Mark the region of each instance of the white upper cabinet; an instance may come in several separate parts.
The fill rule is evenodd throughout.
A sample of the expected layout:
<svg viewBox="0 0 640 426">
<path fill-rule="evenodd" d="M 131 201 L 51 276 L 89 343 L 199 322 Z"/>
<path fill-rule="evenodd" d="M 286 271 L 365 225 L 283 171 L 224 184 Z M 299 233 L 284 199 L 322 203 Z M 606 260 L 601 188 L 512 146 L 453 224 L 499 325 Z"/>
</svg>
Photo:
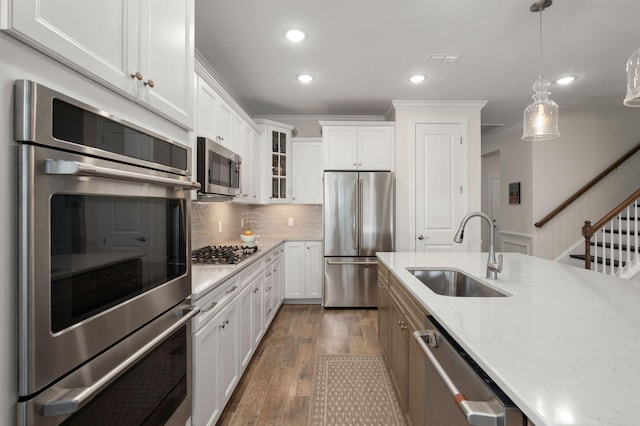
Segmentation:
<svg viewBox="0 0 640 426">
<path fill-rule="evenodd" d="M 394 170 L 394 150 L 395 128 L 394 123 L 386 122 L 327 122 L 321 121 L 324 147 L 324 170 Z"/>
<path fill-rule="evenodd" d="M 197 88 L 197 121 L 196 132 L 198 137 L 205 137 L 216 141 L 222 145 L 236 153 L 240 153 L 241 149 L 241 131 L 243 120 L 233 109 L 207 82 L 203 77 L 197 75 L 198 81 Z"/>
<path fill-rule="evenodd" d="M 322 183 L 323 165 L 323 151 L 322 140 L 319 138 L 294 138 L 292 142 L 292 204 L 322 204 L 323 200 L 323 187 Z"/>
<path fill-rule="evenodd" d="M 218 137 L 216 118 L 216 112 L 217 106 L 220 101 L 220 97 L 208 83 L 204 79 L 197 75 L 197 119 L 196 132 L 198 137 L 204 137 L 214 140 Z"/>
<path fill-rule="evenodd" d="M 187 129 L 193 128 L 194 0 L 157 0 L 105 1 L 89 0 L 80 2 L 68 0 L 61 0 L 53 2 L 30 0 L 12 0 L 10 6 L 11 14 L 8 18 L 8 29 L 10 33 L 83 74 L 145 106 Z"/>
<path fill-rule="evenodd" d="M 264 172 L 262 177 L 263 181 L 262 202 L 267 203 L 291 203 L 291 137 L 294 127 L 286 124 L 261 119 L 256 121 L 262 128 L 264 153 L 263 164 L 265 167 Z"/>
</svg>

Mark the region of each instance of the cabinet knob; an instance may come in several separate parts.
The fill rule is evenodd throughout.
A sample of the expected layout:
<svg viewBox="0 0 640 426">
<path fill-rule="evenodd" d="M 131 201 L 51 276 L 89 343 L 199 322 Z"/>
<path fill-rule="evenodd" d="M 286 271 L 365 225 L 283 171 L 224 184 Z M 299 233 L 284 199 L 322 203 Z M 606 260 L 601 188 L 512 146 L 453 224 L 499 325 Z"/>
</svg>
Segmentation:
<svg viewBox="0 0 640 426">
<path fill-rule="evenodd" d="M 145 87 L 146 86 L 149 86 L 151 88 L 155 87 L 155 82 L 153 80 L 149 79 L 148 81 L 144 82 Z"/>
<path fill-rule="evenodd" d="M 137 79 L 141 81 L 143 78 L 143 76 L 140 71 L 136 71 L 134 74 L 130 74 L 131 78 L 133 79 L 133 78 Z"/>
<path fill-rule="evenodd" d="M 357 163 L 353 163 L 354 166 L 357 166 Z"/>
</svg>

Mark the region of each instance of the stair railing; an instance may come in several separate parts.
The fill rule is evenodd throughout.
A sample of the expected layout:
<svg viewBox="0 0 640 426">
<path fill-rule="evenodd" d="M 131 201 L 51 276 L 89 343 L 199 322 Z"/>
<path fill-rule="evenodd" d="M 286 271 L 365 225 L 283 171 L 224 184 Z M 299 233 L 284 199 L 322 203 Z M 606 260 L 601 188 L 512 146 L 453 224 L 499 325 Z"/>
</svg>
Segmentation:
<svg viewBox="0 0 640 426">
<path fill-rule="evenodd" d="M 640 150 L 640 143 L 639 143 L 622 156 L 581 188 L 575 193 L 557 207 L 541 220 L 535 223 L 534 226 L 539 228 L 543 226 L 580 197 L 614 170 L 617 168 L 629 158 Z"/>
<path fill-rule="evenodd" d="M 582 231 L 585 241 L 585 269 L 592 269 L 591 265 L 593 257 L 593 270 L 598 272 L 598 265 L 601 264 L 601 272 L 619 276 L 624 271 L 640 260 L 638 253 L 638 244 L 640 228 L 640 224 L 638 208 L 640 204 L 640 188 L 593 225 L 589 221 L 585 221 Z M 593 245 L 593 256 L 590 253 Z M 593 243 L 590 241 L 594 238 Z"/>
</svg>

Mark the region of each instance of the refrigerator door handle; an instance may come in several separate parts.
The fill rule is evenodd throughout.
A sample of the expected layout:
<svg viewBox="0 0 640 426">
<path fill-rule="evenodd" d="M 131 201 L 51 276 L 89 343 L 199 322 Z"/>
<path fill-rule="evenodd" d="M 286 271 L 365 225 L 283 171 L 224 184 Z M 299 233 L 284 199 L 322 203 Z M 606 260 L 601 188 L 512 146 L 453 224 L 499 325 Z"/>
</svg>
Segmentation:
<svg viewBox="0 0 640 426">
<path fill-rule="evenodd" d="M 362 197 L 363 179 L 358 177 L 358 213 L 359 222 L 358 227 L 358 247 L 359 249 L 364 245 L 362 240 L 363 236 L 362 228 L 363 222 L 363 208 Z"/>
<path fill-rule="evenodd" d="M 327 261 L 328 266 L 329 265 L 357 265 L 374 266 L 378 265 L 377 261 Z"/>
<path fill-rule="evenodd" d="M 355 213 L 354 217 L 352 221 L 352 226 L 353 244 L 352 248 L 357 250 L 359 248 L 358 241 L 358 230 L 360 226 L 359 215 L 360 204 L 359 203 L 359 181 L 356 177 L 355 184 L 354 202 L 355 206 Z"/>
</svg>

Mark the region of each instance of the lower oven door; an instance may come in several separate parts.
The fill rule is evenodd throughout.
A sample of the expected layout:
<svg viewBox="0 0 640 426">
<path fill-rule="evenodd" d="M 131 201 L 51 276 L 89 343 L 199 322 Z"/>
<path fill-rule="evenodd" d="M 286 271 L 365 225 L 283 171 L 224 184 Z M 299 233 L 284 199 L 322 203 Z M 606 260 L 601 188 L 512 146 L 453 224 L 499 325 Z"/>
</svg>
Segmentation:
<svg viewBox="0 0 640 426">
<path fill-rule="evenodd" d="M 166 313 L 33 398 L 18 403 L 19 424 L 28 426 L 53 425 L 177 425 L 184 426 L 190 417 L 192 401 L 191 369 L 192 357 L 191 319 L 200 309 L 187 305 L 180 305 Z"/>
<path fill-rule="evenodd" d="M 26 398 L 35 394 L 163 313 L 185 300 L 191 293 L 190 270 L 189 220 L 191 203 L 188 178 L 138 167 L 33 145 L 21 144 L 19 148 L 20 175 L 19 218 L 19 364 L 19 396 Z"/>
</svg>

